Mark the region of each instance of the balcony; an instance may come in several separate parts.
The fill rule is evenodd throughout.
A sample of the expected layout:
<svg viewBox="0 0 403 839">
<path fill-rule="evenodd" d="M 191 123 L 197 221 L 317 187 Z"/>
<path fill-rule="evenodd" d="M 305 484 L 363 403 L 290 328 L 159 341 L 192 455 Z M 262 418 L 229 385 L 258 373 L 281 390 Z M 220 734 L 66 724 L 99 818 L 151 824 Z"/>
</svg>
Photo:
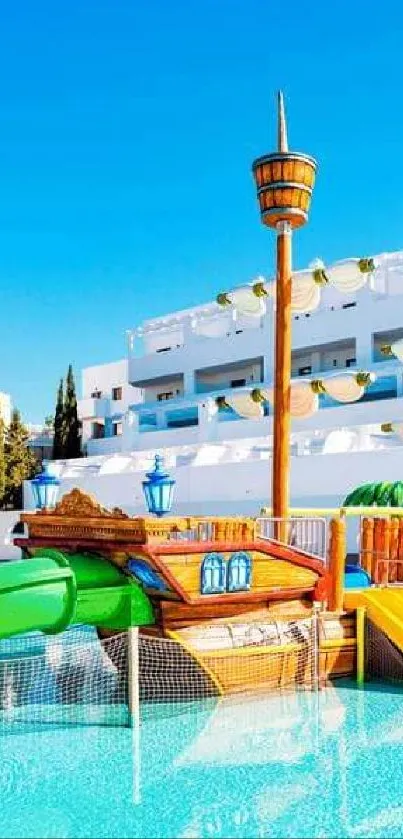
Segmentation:
<svg viewBox="0 0 403 839">
<path fill-rule="evenodd" d="M 256 357 L 223 365 L 216 365 L 201 369 L 195 370 L 195 392 L 198 394 L 205 394 L 216 391 L 223 390 L 234 389 L 238 390 L 244 387 L 255 387 L 260 385 L 264 377 L 264 360 L 262 356 Z"/>
<path fill-rule="evenodd" d="M 245 361 L 258 356 L 263 356 L 268 349 L 267 331 L 258 326 L 253 329 L 234 329 L 229 333 L 217 338 L 198 336 L 195 332 L 191 332 L 182 346 L 169 348 L 162 352 L 155 352 L 141 357 L 129 356 L 128 369 L 129 381 L 133 386 L 142 387 L 152 384 L 153 380 L 181 375 L 185 371 L 206 368 L 211 368 L 212 364 L 217 367 Z"/>
<path fill-rule="evenodd" d="M 123 400 L 119 400 L 107 399 L 108 403 L 109 403 L 108 412 L 107 416 L 114 417 L 121 417 L 124 413 L 126 409 L 126 404 Z"/>
<path fill-rule="evenodd" d="M 107 397 L 97 397 L 99 398 L 90 397 L 78 400 L 78 415 L 81 420 L 103 419 L 111 414 L 111 400 Z M 119 403 L 112 403 L 113 406 Z"/>
<path fill-rule="evenodd" d="M 87 457 L 98 455 L 109 455 L 119 453 L 123 448 L 121 436 L 113 436 L 96 439 L 90 439 L 85 442 Z"/>
</svg>

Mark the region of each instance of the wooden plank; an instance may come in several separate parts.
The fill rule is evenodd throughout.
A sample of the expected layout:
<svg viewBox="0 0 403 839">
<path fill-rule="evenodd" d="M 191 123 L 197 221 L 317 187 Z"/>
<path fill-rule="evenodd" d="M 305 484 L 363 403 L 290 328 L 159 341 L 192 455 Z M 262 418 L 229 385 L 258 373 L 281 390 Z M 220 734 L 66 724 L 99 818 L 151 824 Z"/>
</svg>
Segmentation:
<svg viewBox="0 0 403 839">
<path fill-rule="evenodd" d="M 320 638 L 327 639 L 355 638 L 356 634 L 356 622 L 355 615 L 336 616 L 334 615 L 330 617 L 323 612 L 320 617 L 319 630 L 320 628 Z"/>
<path fill-rule="evenodd" d="M 306 648 L 304 644 L 291 643 L 279 645 L 275 644 L 269 645 L 261 645 L 208 650 L 208 652 L 198 651 L 198 656 L 202 661 L 206 658 L 228 658 L 248 656 L 273 656 L 285 653 L 300 652 Z"/>
<path fill-rule="evenodd" d="M 219 604 L 204 603 L 199 605 L 190 605 L 178 602 L 176 603 L 164 601 L 159 602 L 162 625 L 166 628 L 174 629 L 204 622 L 221 623 L 231 621 L 231 623 L 244 622 L 267 622 L 279 619 L 302 618 L 310 615 L 312 611 L 312 603 L 306 600 L 294 599 L 289 601 L 269 602 L 265 601 L 250 603 L 241 602 L 236 604 L 223 601 Z"/>
<path fill-rule="evenodd" d="M 299 566 L 287 561 L 272 559 L 259 551 L 251 551 L 251 592 L 266 591 L 281 588 L 295 588 L 299 587 L 314 588 L 318 578 L 318 574 L 312 570 Z M 201 595 L 201 572 L 202 564 L 206 554 L 201 552 L 183 555 L 168 555 L 163 557 L 163 563 L 177 583 L 193 598 Z M 230 552 L 222 552 L 224 561 L 228 562 L 231 556 Z M 161 563 L 162 556 L 157 556 Z M 245 592 L 245 598 L 249 594 Z"/>
<path fill-rule="evenodd" d="M 346 649 L 337 649 L 320 651 L 320 676 L 322 680 L 327 677 L 332 678 L 342 676 L 351 675 L 355 673 L 356 661 L 356 652 L 355 648 L 348 648 Z"/>
<path fill-rule="evenodd" d="M 314 588 L 318 578 L 318 574 L 311 570 L 283 560 L 271 559 L 260 553 L 254 553 L 252 556 L 252 583 L 251 590 L 256 591 L 263 591 L 277 587 L 285 589 L 301 587 Z"/>
<path fill-rule="evenodd" d="M 293 599 L 270 603 L 262 596 L 261 602 L 249 603 L 234 603 L 222 600 L 219 607 L 220 617 L 242 615 L 246 616 L 261 613 L 273 616 L 290 615 L 295 616 L 300 614 L 304 617 L 312 612 L 312 603 L 306 599 Z M 175 603 L 163 601 L 160 603 L 162 614 L 168 618 L 179 618 L 196 617 L 200 619 L 211 617 L 218 617 L 218 611 L 216 603 L 212 605 L 208 600 L 196 605 L 191 605 L 179 602 Z"/>
<path fill-rule="evenodd" d="M 290 650 L 282 653 L 277 656 L 265 655 L 260 657 L 252 655 L 245 655 L 231 658 L 227 657 L 204 656 L 203 660 L 214 674 L 224 693 L 234 693 L 246 691 L 263 689 L 268 690 L 299 684 L 309 684 L 311 680 L 309 657 L 301 658 L 301 651 Z"/>
<path fill-rule="evenodd" d="M 203 595 L 193 600 L 188 598 L 188 602 L 197 605 L 206 601 L 216 604 L 222 603 L 223 599 L 229 603 L 244 603 L 245 607 L 249 608 L 251 603 L 277 601 L 289 600 L 313 596 L 313 590 L 311 586 L 308 587 L 268 589 L 264 591 L 231 593 L 210 595 Z"/>
<path fill-rule="evenodd" d="M 336 639 L 325 640 L 320 642 L 320 650 L 329 650 L 347 648 L 356 648 L 356 638 L 334 638 Z"/>
<path fill-rule="evenodd" d="M 320 576 L 324 576 L 326 572 L 326 567 L 322 560 L 316 558 L 302 551 L 274 542 L 267 540 L 258 540 L 251 542 L 236 542 L 232 543 L 228 542 L 223 543 L 211 542 L 198 542 L 178 543 L 166 545 L 157 545 L 152 547 L 155 554 L 162 558 L 174 554 L 175 555 L 198 553 L 207 553 L 211 551 L 229 552 L 232 553 L 239 550 L 251 552 L 256 551 L 260 552 L 269 558 L 287 561 L 299 566 L 307 568 L 317 572 Z"/>
</svg>

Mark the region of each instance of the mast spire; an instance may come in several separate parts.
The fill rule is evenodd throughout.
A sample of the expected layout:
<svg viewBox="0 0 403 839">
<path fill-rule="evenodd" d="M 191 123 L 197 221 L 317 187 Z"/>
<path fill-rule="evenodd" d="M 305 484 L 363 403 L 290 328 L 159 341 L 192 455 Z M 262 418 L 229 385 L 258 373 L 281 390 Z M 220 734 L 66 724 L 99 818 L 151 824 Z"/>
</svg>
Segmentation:
<svg viewBox="0 0 403 839">
<path fill-rule="evenodd" d="M 278 91 L 278 152 L 288 152 L 288 148 L 287 129 L 284 105 L 284 100 L 282 91 Z"/>
</svg>

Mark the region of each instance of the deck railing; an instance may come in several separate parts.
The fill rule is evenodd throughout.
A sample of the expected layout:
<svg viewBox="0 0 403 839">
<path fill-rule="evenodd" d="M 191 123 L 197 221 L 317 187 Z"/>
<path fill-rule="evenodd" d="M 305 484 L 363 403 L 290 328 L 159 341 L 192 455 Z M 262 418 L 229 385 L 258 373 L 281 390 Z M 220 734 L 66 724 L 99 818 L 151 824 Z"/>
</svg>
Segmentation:
<svg viewBox="0 0 403 839">
<path fill-rule="evenodd" d="M 301 551 L 305 552 L 323 560 L 327 561 L 328 533 L 328 524 L 326 518 L 314 517 L 294 517 L 283 519 L 263 516 L 256 519 L 256 537 L 263 539 L 280 542 Z"/>
</svg>

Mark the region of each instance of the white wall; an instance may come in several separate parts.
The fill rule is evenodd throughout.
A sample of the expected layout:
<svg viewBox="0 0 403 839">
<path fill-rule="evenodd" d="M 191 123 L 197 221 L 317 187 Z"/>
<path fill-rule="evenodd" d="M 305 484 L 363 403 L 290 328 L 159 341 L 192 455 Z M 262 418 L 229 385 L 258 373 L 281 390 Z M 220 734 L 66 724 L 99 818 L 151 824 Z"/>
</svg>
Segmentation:
<svg viewBox="0 0 403 839">
<path fill-rule="evenodd" d="M 166 329 L 162 328 L 144 335 L 144 345 L 146 353 L 154 353 L 160 350 L 168 347 L 172 349 L 183 345 L 184 336 L 183 327 Z"/>
<path fill-rule="evenodd" d="M 258 515 L 261 507 L 270 504 L 271 468 L 273 463 L 266 455 L 259 460 L 235 462 L 217 462 L 213 465 L 182 465 L 170 470 L 176 481 L 174 513 L 189 514 L 206 515 L 243 514 Z M 292 458 L 291 485 L 291 506 L 302 507 L 339 507 L 349 491 L 356 486 L 365 482 L 387 480 L 392 481 L 401 479 L 403 474 L 403 447 L 391 451 L 386 450 L 381 453 L 369 451 L 332 455 L 313 455 Z M 85 473 L 62 479 L 61 495 L 77 485 L 92 494 L 107 507 L 119 506 L 131 514 L 142 514 L 146 513 L 141 482 L 149 467 L 149 463 L 144 463 L 143 471 L 113 471 L 113 463 L 107 462 L 104 474 Z M 356 535 L 352 523 L 348 547 L 351 552 L 356 549 Z M 25 507 L 33 507 L 29 488 L 26 484 Z M 214 458 L 219 461 L 220 447 L 214 447 Z M 116 459 L 116 468 L 129 458 Z M 206 450 L 202 453 L 206 461 Z M 152 456 L 148 451 L 147 458 Z"/>
<path fill-rule="evenodd" d="M 0 511 L 0 561 L 11 559 L 21 559 L 21 550 L 13 546 L 11 542 L 12 539 L 11 534 L 12 529 L 19 519 L 20 515 L 20 511 L 14 511 L 10 512 L 6 511 Z"/>
<path fill-rule="evenodd" d="M 154 384 L 145 386 L 143 390 L 144 398 L 145 403 L 153 402 L 157 400 L 159 394 L 163 394 L 171 392 L 173 393 L 172 399 L 176 399 L 183 395 L 184 390 L 183 381 L 183 376 L 179 376 L 165 381 L 158 381 Z M 165 399 L 161 404 L 165 405 Z"/>
<path fill-rule="evenodd" d="M 124 359 L 116 362 L 84 368 L 82 372 L 82 398 L 78 400 L 78 413 L 82 423 L 82 434 L 84 443 L 91 439 L 93 430 L 93 421 L 104 423 L 105 418 L 115 415 L 123 415 L 130 404 L 139 404 L 143 399 L 142 391 L 138 388 L 132 387 L 128 381 L 128 360 Z M 123 390 L 121 400 L 112 399 L 112 390 L 119 387 Z M 96 391 L 101 392 L 102 396 L 98 398 L 94 398 L 90 395 Z M 118 442 L 115 448 L 119 448 Z"/>
<path fill-rule="evenodd" d="M 113 387 L 123 387 L 122 402 L 126 404 L 141 402 L 141 391 L 129 385 L 128 380 L 128 361 L 126 358 L 121 360 L 105 364 L 88 367 L 83 369 L 82 374 L 82 399 L 90 398 L 92 393 L 96 391 L 101 391 L 103 397 L 111 398 Z"/>
<path fill-rule="evenodd" d="M 230 387 L 231 381 L 239 379 L 245 379 L 247 384 L 259 384 L 262 380 L 262 369 L 263 365 L 261 361 L 250 362 L 250 360 L 239 364 L 235 365 L 229 369 L 227 365 L 222 365 L 216 369 L 207 371 L 201 370 L 197 372 L 196 389 L 208 385 L 211 390 L 219 389 L 221 387 Z"/>
<path fill-rule="evenodd" d="M 218 337 L 209 339 L 199 337 L 204 317 L 220 318 L 220 310 L 215 304 L 211 303 L 144 323 L 145 355 L 129 359 L 129 381 L 143 381 L 163 375 L 178 374 L 188 370 L 233 362 L 262 355 L 265 360 L 265 376 L 268 381 L 272 378 L 273 306 L 269 300 L 266 316 L 254 323 L 255 329 L 246 329 L 240 335 L 235 334 L 242 321 L 228 320 L 228 330 L 224 325 L 222 334 Z M 403 251 L 377 256 L 379 265 L 372 281 L 373 287 L 366 286 L 355 294 L 342 294 L 331 286 L 323 288 L 321 294 L 322 305 L 313 313 L 295 316 L 293 322 L 293 349 L 297 350 L 355 338 L 357 365 L 363 367 L 372 365 L 372 333 L 386 329 L 401 328 L 401 308 L 396 297 L 403 287 Z M 172 346 L 171 352 L 155 353 L 156 346 Z M 183 331 L 183 339 L 176 341 L 176 333 Z M 328 361 L 328 366 L 333 367 L 333 355 Z M 342 308 L 351 303 L 356 303 L 350 308 Z M 228 316 L 226 312 L 222 312 L 223 319 Z M 346 355 L 352 357 L 349 350 Z"/>
</svg>

